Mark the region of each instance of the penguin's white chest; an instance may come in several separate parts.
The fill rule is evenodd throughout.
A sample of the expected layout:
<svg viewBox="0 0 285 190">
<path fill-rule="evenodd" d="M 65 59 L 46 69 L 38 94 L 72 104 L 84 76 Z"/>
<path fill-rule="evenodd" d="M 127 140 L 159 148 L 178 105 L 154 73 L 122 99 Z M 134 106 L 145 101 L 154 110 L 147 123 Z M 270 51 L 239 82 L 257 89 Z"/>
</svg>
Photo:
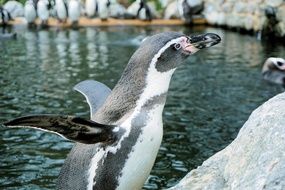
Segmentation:
<svg viewBox="0 0 285 190">
<path fill-rule="evenodd" d="M 76 20 L 77 22 L 80 16 L 80 5 L 78 1 L 72 0 L 69 3 L 68 9 L 69 15 L 69 17 L 70 21 L 75 22 Z"/>
<path fill-rule="evenodd" d="M 142 121 L 144 121 L 141 126 L 137 126 L 133 129 L 134 127 L 133 123 L 134 119 L 143 119 L 146 118 L 135 114 L 136 117 L 131 116 L 120 126 L 126 130 L 126 131 L 115 146 L 111 146 L 105 149 L 101 148 L 97 152 L 92 159 L 89 172 L 89 183 L 87 189 L 92 189 L 94 184 L 96 186 L 97 180 L 93 181 L 95 176 L 95 172 L 98 167 L 98 162 L 103 159 L 104 160 L 109 153 L 116 154 L 121 150 L 125 148 L 122 142 L 128 139 L 129 143 L 133 145 L 130 151 L 124 155 L 123 154 L 124 159 L 119 159 L 119 157 L 123 155 L 118 155 L 118 159 L 124 161 L 121 163 L 117 163 L 122 165 L 122 169 L 116 177 L 117 183 L 118 185 L 116 189 L 123 189 L 121 190 L 129 189 L 136 190 L 141 188 L 149 175 L 154 163 L 162 140 L 163 132 L 162 116 L 162 112 L 164 105 L 156 105 L 153 110 L 148 110 L 146 119 Z M 130 138 L 136 131 L 135 130 L 139 130 L 139 136 L 134 141 Z"/>
<path fill-rule="evenodd" d="M 143 185 L 145 181 L 146 181 L 153 166 L 162 140 L 163 132 L 162 114 L 163 105 L 159 105 L 154 109 L 149 112 L 146 121 L 145 126 L 144 126 L 140 135 L 132 149 L 132 150 L 129 154 L 122 171 L 119 180 L 119 185 L 117 189 L 134 189 L 132 190 L 140 189 Z"/>
<path fill-rule="evenodd" d="M 32 6 L 34 5 L 28 4 L 26 5 L 25 6 L 25 17 L 28 23 L 33 22 L 36 18 L 36 11 L 34 7 Z"/>
<path fill-rule="evenodd" d="M 39 1 L 37 7 L 38 5 L 37 13 L 40 18 L 40 19 L 45 20 L 47 20 L 49 17 L 49 12 L 47 6 L 47 4 L 43 1 Z"/>
<path fill-rule="evenodd" d="M 98 2 L 98 13 L 100 18 L 103 19 L 107 18 L 108 16 L 108 11 L 107 2 L 106 0 L 102 0 Z"/>
<path fill-rule="evenodd" d="M 145 8 L 144 8 L 140 11 L 139 16 L 139 18 L 143 20 L 146 20 L 147 19 L 146 12 Z"/>
<path fill-rule="evenodd" d="M 96 0 L 86 0 L 85 3 L 86 10 L 86 14 L 90 17 L 94 16 L 95 15 L 96 7 L 96 2 L 97 4 Z"/>
<path fill-rule="evenodd" d="M 67 15 L 66 9 L 63 1 L 62 0 L 58 0 L 57 2 L 56 0 L 56 7 L 57 15 L 59 19 L 66 19 Z"/>
</svg>

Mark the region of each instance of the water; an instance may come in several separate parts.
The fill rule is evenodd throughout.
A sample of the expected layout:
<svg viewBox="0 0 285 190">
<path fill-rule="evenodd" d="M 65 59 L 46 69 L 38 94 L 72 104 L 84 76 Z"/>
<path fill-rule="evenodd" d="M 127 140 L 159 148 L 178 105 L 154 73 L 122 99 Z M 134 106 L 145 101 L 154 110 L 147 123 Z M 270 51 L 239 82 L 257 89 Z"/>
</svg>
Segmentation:
<svg viewBox="0 0 285 190">
<path fill-rule="evenodd" d="M 201 51 L 189 58 L 184 65 L 175 72 L 171 85 L 164 113 L 164 138 L 156 162 L 149 178 L 144 187 L 146 189 L 159 189 L 172 186 L 191 170 L 198 166 L 209 157 L 229 144 L 236 136 L 240 128 L 254 109 L 268 99 L 283 91 L 282 87 L 263 81 L 260 72 L 264 60 L 270 56 L 276 56 L 285 57 L 285 46 L 258 41 L 253 37 L 219 29 L 201 27 L 192 29 L 181 27 L 150 27 L 144 28 L 118 27 L 108 28 L 86 28 L 78 30 L 62 30 L 54 29 L 38 31 L 31 31 L 20 28 L 15 29 L 19 34 L 17 40 L 4 41 L 0 42 L 0 123 L 13 118 L 25 115 L 46 113 L 75 115 L 89 118 L 89 109 L 82 96 L 72 90 L 73 86 L 80 81 L 88 79 L 96 79 L 113 88 L 129 58 L 138 46 L 140 40 L 145 36 L 164 31 L 181 31 L 185 33 L 197 33 L 214 32 L 222 36 L 223 42 L 215 47 Z M 0 126 L 0 189 L 54 189 L 56 180 L 65 158 L 73 144 L 57 136 L 39 131 L 26 129 L 6 129 Z"/>
</svg>

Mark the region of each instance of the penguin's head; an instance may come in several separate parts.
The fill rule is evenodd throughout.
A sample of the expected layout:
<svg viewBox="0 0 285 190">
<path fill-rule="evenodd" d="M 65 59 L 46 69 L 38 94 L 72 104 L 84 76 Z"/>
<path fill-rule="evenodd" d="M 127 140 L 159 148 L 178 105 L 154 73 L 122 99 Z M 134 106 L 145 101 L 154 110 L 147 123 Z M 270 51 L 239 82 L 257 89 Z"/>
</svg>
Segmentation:
<svg viewBox="0 0 285 190">
<path fill-rule="evenodd" d="M 34 6 L 34 4 L 33 0 L 29 0 L 27 1 L 26 1 L 25 5 L 30 5 Z"/>
<path fill-rule="evenodd" d="M 268 70 L 274 70 L 285 71 L 285 60 L 282 58 L 271 57 L 267 59 L 264 64 L 263 68 L 263 72 L 267 71 Z"/>
<path fill-rule="evenodd" d="M 165 72 L 174 69 L 179 65 L 189 56 L 204 48 L 210 47 L 219 43 L 221 39 L 218 35 L 211 33 L 193 36 L 188 36 L 181 33 L 175 32 L 165 32 L 161 33 L 151 36 L 144 40 L 134 56 L 139 55 L 143 62 L 150 64 L 155 66 L 156 70 L 160 72 Z"/>
<path fill-rule="evenodd" d="M 272 63 L 273 61 L 273 63 L 279 70 L 284 71 L 285 71 L 285 60 L 282 58 L 273 58 Z"/>
<path fill-rule="evenodd" d="M 193 54 L 201 49 L 212 46 L 219 43 L 221 40 L 219 36 L 215 34 L 207 34 L 190 37 L 177 32 L 164 32 L 149 37 L 145 39 L 131 57 L 120 79 L 108 97 L 105 104 L 102 109 L 110 109 L 111 106 L 113 108 L 112 113 L 104 114 L 109 116 L 113 114 L 112 118 L 116 118 L 116 122 L 120 122 L 121 119 L 137 106 L 141 107 L 143 105 L 145 110 L 154 108 L 152 106 L 159 104 L 164 105 L 171 78 L 177 66 L 179 66 L 188 56 Z M 108 117 L 106 120 L 110 120 Z"/>
</svg>

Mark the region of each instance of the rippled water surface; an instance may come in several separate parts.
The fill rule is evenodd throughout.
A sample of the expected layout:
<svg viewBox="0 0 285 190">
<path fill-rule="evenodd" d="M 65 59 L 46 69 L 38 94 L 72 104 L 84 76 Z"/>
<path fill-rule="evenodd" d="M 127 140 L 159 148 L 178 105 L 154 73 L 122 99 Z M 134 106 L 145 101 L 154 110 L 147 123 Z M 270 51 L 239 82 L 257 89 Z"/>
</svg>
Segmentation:
<svg viewBox="0 0 285 190">
<path fill-rule="evenodd" d="M 285 57 L 285 50 L 284 46 L 258 41 L 254 37 L 223 30 L 210 28 L 200 28 L 190 29 L 182 27 L 158 27 L 148 28 L 113 27 L 109 28 L 87 28 L 76 30 L 63 30 L 53 29 L 37 31 L 31 31 L 19 28 L 15 29 L 18 33 L 18 40 L 10 40 L 0 41 L 0 123 L 12 118 L 25 115 L 46 113 L 74 115 L 89 118 L 89 109 L 83 97 L 71 89 L 75 84 L 85 79 L 94 79 L 113 87 L 118 79 L 129 58 L 138 46 L 141 39 L 148 35 L 164 31 L 181 31 L 185 33 L 194 33 L 215 32 L 222 37 L 223 42 L 213 48 L 201 51 L 189 58 L 176 72 L 173 77 L 164 114 L 164 138 L 154 167 L 148 180 L 145 185 L 144 189 L 158 189 L 172 186 L 180 180 L 187 172 L 201 164 L 206 159 L 229 144 L 236 136 L 240 128 L 254 109 L 271 97 L 283 91 L 282 87 L 265 82 L 261 78 L 261 64 L 268 56 L 276 56 Z M 54 189 L 56 180 L 65 158 L 73 144 L 55 135 L 28 129 L 7 129 L 0 127 L 0 189 Z"/>
</svg>

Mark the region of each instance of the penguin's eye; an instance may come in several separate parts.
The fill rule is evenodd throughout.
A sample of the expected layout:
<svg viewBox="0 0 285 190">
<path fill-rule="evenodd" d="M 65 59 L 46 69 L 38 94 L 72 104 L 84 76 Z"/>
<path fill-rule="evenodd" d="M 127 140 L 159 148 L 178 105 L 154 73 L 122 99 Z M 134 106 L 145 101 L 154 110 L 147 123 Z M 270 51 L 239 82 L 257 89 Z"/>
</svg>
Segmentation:
<svg viewBox="0 0 285 190">
<path fill-rule="evenodd" d="M 177 51 L 178 50 L 182 47 L 181 46 L 179 43 L 175 43 L 177 44 L 174 44 L 174 47 Z"/>
<path fill-rule="evenodd" d="M 277 65 L 279 66 L 283 66 L 283 63 L 279 61 L 277 61 Z"/>
</svg>

